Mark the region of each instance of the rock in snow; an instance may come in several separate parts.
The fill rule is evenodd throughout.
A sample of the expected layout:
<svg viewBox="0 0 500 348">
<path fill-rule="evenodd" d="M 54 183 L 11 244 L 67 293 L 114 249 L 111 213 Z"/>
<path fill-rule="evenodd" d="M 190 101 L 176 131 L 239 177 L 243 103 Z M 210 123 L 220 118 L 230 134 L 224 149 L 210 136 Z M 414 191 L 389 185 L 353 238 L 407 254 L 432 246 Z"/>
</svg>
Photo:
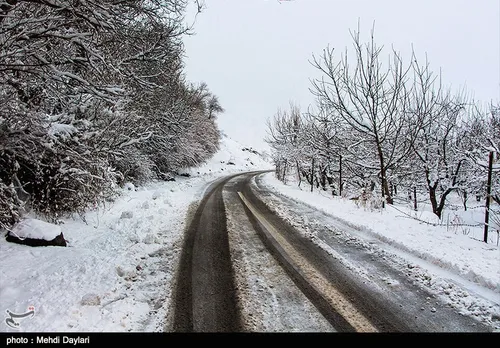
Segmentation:
<svg viewBox="0 0 500 348">
<path fill-rule="evenodd" d="M 125 271 L 121 268 L 123 267 L 117 266 L 116 269 L 117 274 L 119 277 L 123 277 L 125 275 Z"/>
<path fill-rule="evenodd" d="M 14 226 L 11 231 L 9 231 L 6 237 L 7 241 L 30 246 L 66 246 L 66 242 L 62 233 L 60 226 L 36 219 L 30 218 L 23 220 Z"/>
<path fill-rule="evenodd" d="M 127 182 L 129 183 L 125 183 L 124 188 L 130 191 L 136 191 L 135 185 L 133 183 Z"/>
<path fill-rule="evenodd" d="M 143 243 L 146 244 L 154 244 L 156 241 L 156 239 L 154 235 L 150 234 L 146 235 L 143 239 Z"/>
<path fill-rule="evenodd" d="M 81 302 L 82 305 L 93 306 L 97 306 L 101 304 L 101 301 L 99 296 L 95 294 L 87 294 L 83 296 Z"/>
<path fill-rule="evenodd" d="M 131 211 L 123 211 L 120 218 L 123 219 L 128 219 L 133 218 L 133 212 Z"/>
</svg>

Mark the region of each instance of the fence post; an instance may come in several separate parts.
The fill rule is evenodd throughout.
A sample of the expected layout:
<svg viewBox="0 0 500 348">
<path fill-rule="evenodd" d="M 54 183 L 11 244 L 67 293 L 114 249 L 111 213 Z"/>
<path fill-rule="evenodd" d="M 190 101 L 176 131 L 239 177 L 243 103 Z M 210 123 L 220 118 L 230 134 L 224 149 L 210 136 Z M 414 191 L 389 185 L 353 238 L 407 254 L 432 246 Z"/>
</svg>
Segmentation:
<svg viewBox="0 0 500 348">
<path fill-rule="evenodd" d="M 414 203 L 414 210 L 416 211 L 418 210 L 417 205 L 417 196 L 416 187 L 415 185 L 413 189 Z"/>
<path fill-rule="evenodd" d="M 342 185 L 343 187 L 342 180 L 342 155 L 340 155 L 339 158 L 339 195 L 342 196 Z"/>
<path fill-rule="evenodd" d="M 313 156 L 312 160 L 311 169 L 311 192 L 313 192 L 314 183 L 314 179 L 315 171 L 314 173 L 315 160 Z"/>
<path fill-rule="evenodd" d="M 492 170 L 493 164 L 493 151 L 489 151 L 489 156 L 488 175 L 487 184 L 486 207 L 485 216 L 484 237 L 483 241 L 487 244 L 489 221 L 490 197 L 491 193 Z"/>
</svg>

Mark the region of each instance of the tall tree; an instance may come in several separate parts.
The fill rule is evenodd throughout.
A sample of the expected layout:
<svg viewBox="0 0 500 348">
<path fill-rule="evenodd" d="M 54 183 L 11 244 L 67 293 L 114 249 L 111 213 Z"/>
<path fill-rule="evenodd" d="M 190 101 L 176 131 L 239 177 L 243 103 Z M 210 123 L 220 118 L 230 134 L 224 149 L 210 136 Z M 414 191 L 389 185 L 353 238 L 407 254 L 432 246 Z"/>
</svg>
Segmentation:
<svg viewBox="0 0 500 348">
<path fill-rule="evenodd" d="M 381 48 L 375 44 L 373 29 L 370 42 L 366 44 L 361 44 L 359 31 L 352 34 L 354 53 L 354 68 L 351 63 L 347 49 L 343 56 L 336 60 L 333 49 L 327 48 L 319 58 L 313 57 L 313 66 L 323 74 L 323 78 L 314 80 L 312 91 L 321 101 L 325 105 L 336 111 L 349 126 L 355 137 L 365 145 L 369 153 L 358 153 L 358 164 L 370 169 L 377 169 L 382 195 L 390 205 L 393 201 L 389 187 L 388 170 L 404 159 L 410 150 L 414 138 L 405 116 L 408 95 L 406 87 L 407 76 L 409 67 L 404 65 L 398 53 L 394 50 L 387 66 L 382 65 Z"/>
<path fill-rule="evenodd" d="M 295 168 L 299 181 L 303 172 L 302 161 L 303 155 L 307 150 L 302 142 L 303 125 L 303 121 L 300 109 L 297 105 L 290 103 L 290 110 L 286 110 L 278 109 L 273 118 L 267 121 L 267 125 L 268 135 L 265 140 L 270 146 L 272 150 L 272 157 L 276 167 L 276 174 L 278 179 L 285 182 L 290 169 Z"/>
<path fill-rule="evenodd" d="M 431 204 L 432 210 L 437 216 L 441 217 L 448 195 L 454 191 L 459 190 L 465 184 L 463 172 L 465 168 L 467 159 L 463 147 L 463 142 L 459 135 L 465 124 L 467 99 L 461 94 L 453 94 L 449 91 L 444 91 L 441 85 L 440 76 L 433 74 L 429 67 L 427 60 L 424 65 L 420 65 L 414 55 L 412 67 L 414 74 L 414 87 L 411 94 L 411 102 L 408 111 L 418 123 L 418 136 L 413 145 L 413 150 L 416 160 L 414 164 L 414 170 L 421 174 Z"/>
</svg>

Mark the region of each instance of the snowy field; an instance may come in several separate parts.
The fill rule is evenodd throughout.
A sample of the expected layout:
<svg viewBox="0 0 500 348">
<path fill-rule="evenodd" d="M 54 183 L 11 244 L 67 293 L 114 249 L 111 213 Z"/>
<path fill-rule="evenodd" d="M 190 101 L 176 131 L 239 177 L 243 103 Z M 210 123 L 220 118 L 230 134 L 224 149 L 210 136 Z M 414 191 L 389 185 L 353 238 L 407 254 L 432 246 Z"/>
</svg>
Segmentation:
<svg viewBox="0 0 500 348">
<path fill-rule="evenodd" d="M 164 330 L 165 319 L 171 312 L 172 287 L 182 244 L 185 216 L 193 202 L 200 198 L 211 181 L 230 173 L 260 169 L 270 169 L 270 165 L 250 151 L 242 151 L 243 146 L 226 137 L 221 149 L 208 164 L 189 171 L 191 177 L 177 177 L 175 181 L 153 183 L 144 187 L 125 186 L 121 197 L 109 205 L 86 213 L 84 222 L 79 216 L 66 219 L 54 229 L 61 228 L 69 247 L 29 247 L 7 242 L 0 237 L 0 312 L 4 314 L 0 328 L 4 332 L 156 332 Z M 500 250 L 496 242 L 496 232 L 491 232 L 491 241 L 487 244 L 482 241 L 482 228 L 465 228 L 453 225 L 435 226 L 412 219 L 410 215 L 435 223 L 434 217 L 425 210 L 415 213 L 408 207 L 389 208 L 382 212 L 363 208 L 346 199 L 334 198 L 323 192 L 310 193 L 307 188 L 281 184 L 272 173 L 265 175 L 263 183 L 285 196 L 303 202 L 325 213 L 339 217 L 354 227 L 351 232 L 362 238 L 376 238 L 433 276 L 435 293 L 447 292 L 449 284 L 441 279 L 453 279 L 460 287 L 462 310 L 466 314 L 489 315 L 494 322 L 499 323 L 500 309 Z M 16 320 L 20 326 L 13 328 L 7 325 L 8 311 L 20 314 L 34 308 L 34 315 Z M 480 217 L 470 212 L 469 222 Z"/>
</svg>

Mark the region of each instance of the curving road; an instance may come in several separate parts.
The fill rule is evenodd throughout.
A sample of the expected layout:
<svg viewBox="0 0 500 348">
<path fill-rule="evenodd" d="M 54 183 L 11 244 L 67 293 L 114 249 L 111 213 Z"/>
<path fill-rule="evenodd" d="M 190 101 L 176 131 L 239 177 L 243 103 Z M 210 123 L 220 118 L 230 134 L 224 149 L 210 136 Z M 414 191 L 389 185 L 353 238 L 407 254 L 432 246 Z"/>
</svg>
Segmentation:
<svg viewBox="0 0 500 348">
<path fill-rule="evenodd" d="M 180 263 L 177 278 L 177 285 L 175 291 L 175 314 L 173 324 L 173 330 L 179 332 L 235 332 L 241 330 L 238 307 L 236 302 L 233 271 L 230 256 L 224 204 L 222 196 L 222 191 L 225 184 L 236 175 L 234 175 L 215 182 L 209 187 L 196 212 L 185 234 L 185 240 L 180 258 Z"/>
<path fill-rule="evenodd" d="M 491 331 L 488 327 L 470 317 L 461 315 L 446 304 L 433 299 L 433 311 L 424 311 L 433 295 L 392 265 L 388 260 L 376 257 L 372 250 L 347 243 L 344 234 L 321 233 L 324 242 L 337 253 L 363 266 L 369 274 L 362 274 L 341 262 L 300 230 L 292 226 L 281 218 L 266 204 L 272 195 L 275 204 L 297 206 L 296 202 L 279 199 L 259 185 L 252 184 L 252 178 L 266 172 L 261 171 L 232 175 L 215 182 L 208 188 L 186 231 L 174 295 L 174 314 L 171 331 L 182 332 L 230 332 L 263 330 L 251 309 L 261 312 L 256 302 L 265 302 L 267 295 L 283 307 L 292 301 L 277 301 L 279 291 L 296 302 L 307 302 L 320 319 L 311 319 L 311 325 L 317 325 L 317 331 L 326 331 L 325 324 L 329 326 L 328 331 L 349 332 L 480 332 Z M 275 276 L 269 277 L 270 272 L 258 272 L 256 281 L 266 282 L 271 290 L 256 297 L 247 295 L 249 284 L 241 279 L 250 277 L 241 275 L 245 268 L 241 260 L 255 260 L 256 252 L 249 245 L 245 248 L 244 243 L 262 244 L 276 262 Z M 283 308 L 267 321 L 283 321 L 285 316 L 293 316 L 292 309 Z M 251 234 L 236 242 L 236 236 L 242 235 L 244 229 L 249 229 Z M 309 307 L 301 307 L 294 312 L 307 312 Z M 265 267 L 272 267 L 272 261 L 266 261 Z M 227 217 L 231 217 L 231 225 L 228 229 Z M 316 318 L 312 313 L 306 318 Z M 391 282 L 380 281 L 389 278 Z"/>
</svg>

